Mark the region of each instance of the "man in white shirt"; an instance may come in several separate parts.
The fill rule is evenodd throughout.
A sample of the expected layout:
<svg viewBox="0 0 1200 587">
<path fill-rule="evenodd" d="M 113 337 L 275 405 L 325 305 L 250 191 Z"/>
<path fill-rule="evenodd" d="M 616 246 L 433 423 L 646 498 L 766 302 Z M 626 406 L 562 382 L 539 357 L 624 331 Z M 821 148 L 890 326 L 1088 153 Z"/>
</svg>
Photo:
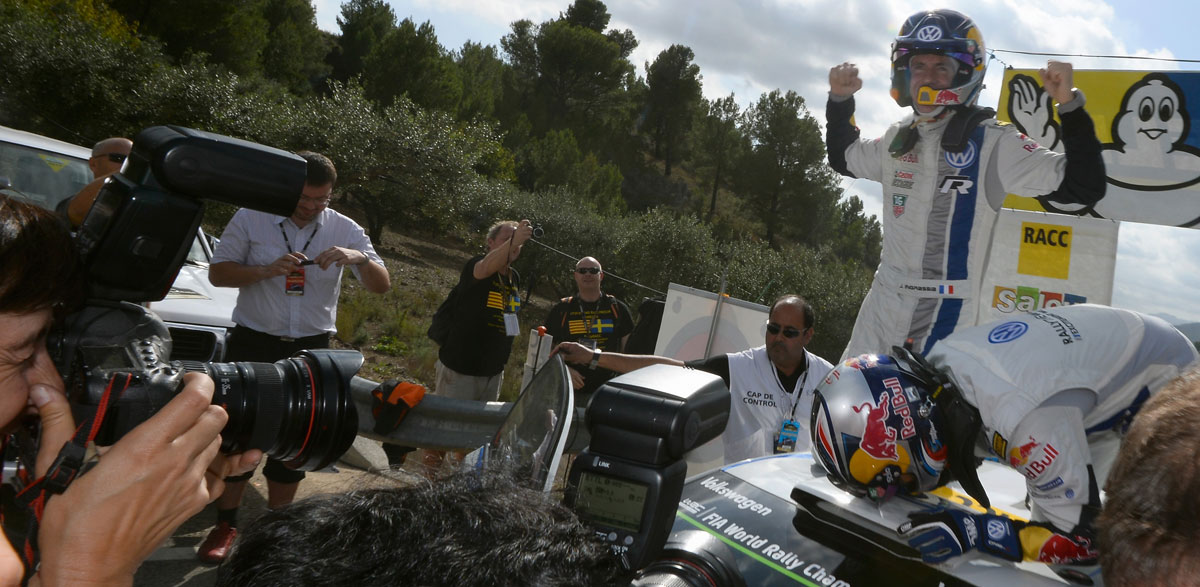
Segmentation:
<svg viewBox="0 0 1200 587">
<path fill-rule="evenodd" d="M 768 315 L 764 345 L 742 351 L 686 362 L 667 357 L 647 355 L 630 355 L 594 350 L 578 343 L 568 342 L 557 345 L 552 354 L 560 354 L 566 362 L 623 373 L 654 364 L 665 364 L 690 367 L 720 376 L 729 388 L 731 396 L 730 415 L 723 435 L 725 464 L 776 453 L 808 450 L 807 428 L 813 390 L 832 368 L 832 364 L 805 349 L 814 334 L 815 315 L 810 305 L 801 296 L 785 295 L 774 301 Z"/>
<path fill-rule="evenodd" d="M 236 325 L 229 337 L 226 361 L 275 362 L 304 349 L 328 348 L 329 336 L 336 332 L 336 312 L 343 267 L 348 266 L 369 292 L 384 293 L 391 287 L 388 271 L 362 228 L 350 218 L 328 208 L 337 172 L 328 157 L 308 151 L 297 154 L 308 162 L 306 182 L 294 213 L 288 218 L 241 208 L 229 222 L 215 252 L 209 275 L 212 285 L 240 288 L 232 318 Z M 204 562 L 220 563 L 226 556 L 236 534 L 237 510 L 249 474 L 226 479 L 226 490 L 217 502 L 218 522 L 197 553 Z M 268 480 L 268 506 L 275 509 L 291 502 L 304 475 L 269 459 L 263 473 Z"/>
</svg>

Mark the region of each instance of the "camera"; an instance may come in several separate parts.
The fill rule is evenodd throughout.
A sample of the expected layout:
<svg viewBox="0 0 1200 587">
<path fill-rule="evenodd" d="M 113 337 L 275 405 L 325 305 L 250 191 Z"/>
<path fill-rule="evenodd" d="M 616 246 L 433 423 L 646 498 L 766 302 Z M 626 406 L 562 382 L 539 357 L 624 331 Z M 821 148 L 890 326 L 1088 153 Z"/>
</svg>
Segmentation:
<svg viewBox="0 0 1200 587">
<path fill-rule="evenodd" d="M 77 423 L 92 422 L 99 414 L 95 442 L 108 445 L 161 409 L 182 387 L 183 375 L 190 371 L 207 373 L 215 382 L 213 401 L 229 413 L 221 450 L 233 453 L 256 447 L 294 469 L 317 470 L 333 462 L 348 449 L 357 433 L 357 412 L 351 400 L 350 383 L 363 361 L 355 351 L 309 350 L 275 363 L 191 363 L 168 360 L 172 344 L 165 324 L 138 303 L 163 299 L 181 265 L 202 218 L 204 198 L 285 216 L 294 212 L 306 178 L 306 161 L 295 155 L 259 144 L 175 126 L 145 128 L 135 137 L 133 149 L 123 169 L 105 183 L 75 237 L 86 275 L 87 304 L 48 337 L 48 348 L 63 378 Z"/>
<path fill-rule="evenodd" d="M 542 238 L 545 233 L 543 226 L 539 223 L 532 226 L 532 238 Z"/>
<path fill-rule="evenodd" d="M 721 378 L 701 371 L 666 365 L 654 365 L 619 376 L 602 385 L 593 395 L 585 413 L 591 443 L 578 455 L 569 471 L 564 503 L 609 546 L 626 570 L 646 569 L 638 585 L 655 585 L 650 576 L 677 574 L 669 568 L 651 564 L 661 554 L 675 518 L 687 471 L 684 453 L 722 434 L 729 417 L 729 393 Z M 667 544 L 668 551 L 690 550 L 687 544 Z M 710 557 L 716 567 L 722 564 L 714 557 Z"/>
</svg>

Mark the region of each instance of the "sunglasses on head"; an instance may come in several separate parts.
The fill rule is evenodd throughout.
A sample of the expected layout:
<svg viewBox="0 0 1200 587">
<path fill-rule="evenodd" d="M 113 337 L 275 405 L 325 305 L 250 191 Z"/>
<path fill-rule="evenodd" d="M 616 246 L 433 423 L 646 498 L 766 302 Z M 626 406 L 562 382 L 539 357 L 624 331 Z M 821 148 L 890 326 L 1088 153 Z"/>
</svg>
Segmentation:
<svg viewBox="0 0 1200 587">
<path fill-rule="evenodd" d="M 601 269 L 596 267 L 581 267 L 576 269 L 576 272 L 580 274 L 597 274 L 601 272 Z"/>
<path fill-rule="evenodd" d="M 802 334 L 807 328 L 803 329 L 799 329 L 789 326 L 785 328 L 776 323 L 768 322 L 766 327 L 768 332 L 773 335 L 777 335 L 782 332 L 783 336 L 787 338 L 794 338 Z"/>
<path fill-rule="evenodd" d="M 94 156 L 93 158 L 103 157 L 107 157 L 111 161 L 118 164 L 122 163 L 127 159 L 127 155 L 119 153 L 107 153 Z"/>
</svg>

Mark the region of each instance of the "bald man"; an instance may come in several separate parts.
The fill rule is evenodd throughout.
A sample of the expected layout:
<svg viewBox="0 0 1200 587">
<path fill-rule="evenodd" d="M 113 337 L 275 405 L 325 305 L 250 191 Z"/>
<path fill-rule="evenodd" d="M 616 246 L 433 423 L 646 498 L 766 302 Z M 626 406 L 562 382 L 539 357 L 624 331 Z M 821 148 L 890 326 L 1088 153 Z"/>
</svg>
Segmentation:
<svg viewBox="0 0 1200 587">
<path fill-rule="evenodd" d="M 608 352 L 621 352 L 634 326 L 629 309 L 626 304 L 612 296 L 603 293 L 602 286 L 604 275 L 600 262 L 593 257 L 584 257 L 578 261 L 574 270 L 574 276 L 577 286 L 577 294 L 560 300 L 550 311 L 544 323 L 548 334 L 554 337 L 555 342 L 578 342 L 593 350 L 597 349 Z M 577 403 L 584 401 L 604 382 L 616 375 L 611 370 L 585 367 L 569 367 L 573 385 L 577 393 Z"/>
<path fill-rule="evenodd" d="M 64 210 L 72 228 L 78 227 L 84 219 L 106 178 L 120 170 L 131 151 L 133 143 L 130 139 L 119 137 L 111 137 L 96 143 L 92 150 L 88 163 L 94 179 L 76 194 L 59 205 L 60 213 Z"/>
</svg>

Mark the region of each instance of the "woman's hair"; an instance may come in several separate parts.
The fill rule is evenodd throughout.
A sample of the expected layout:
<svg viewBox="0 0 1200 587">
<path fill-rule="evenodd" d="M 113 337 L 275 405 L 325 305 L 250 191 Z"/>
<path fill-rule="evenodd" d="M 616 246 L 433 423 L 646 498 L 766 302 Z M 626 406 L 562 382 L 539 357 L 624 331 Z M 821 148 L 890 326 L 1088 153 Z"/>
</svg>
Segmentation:
<svg viewBox="0 0 1200 587">
<path fill-rule="evenodd" d="M 0 312 L 22 314 L 50 308 L 70 309 L 83 300 L 83 273 L 78 254 L 65 223 L 49 211 L 0 193 Z"/>
</svg>

